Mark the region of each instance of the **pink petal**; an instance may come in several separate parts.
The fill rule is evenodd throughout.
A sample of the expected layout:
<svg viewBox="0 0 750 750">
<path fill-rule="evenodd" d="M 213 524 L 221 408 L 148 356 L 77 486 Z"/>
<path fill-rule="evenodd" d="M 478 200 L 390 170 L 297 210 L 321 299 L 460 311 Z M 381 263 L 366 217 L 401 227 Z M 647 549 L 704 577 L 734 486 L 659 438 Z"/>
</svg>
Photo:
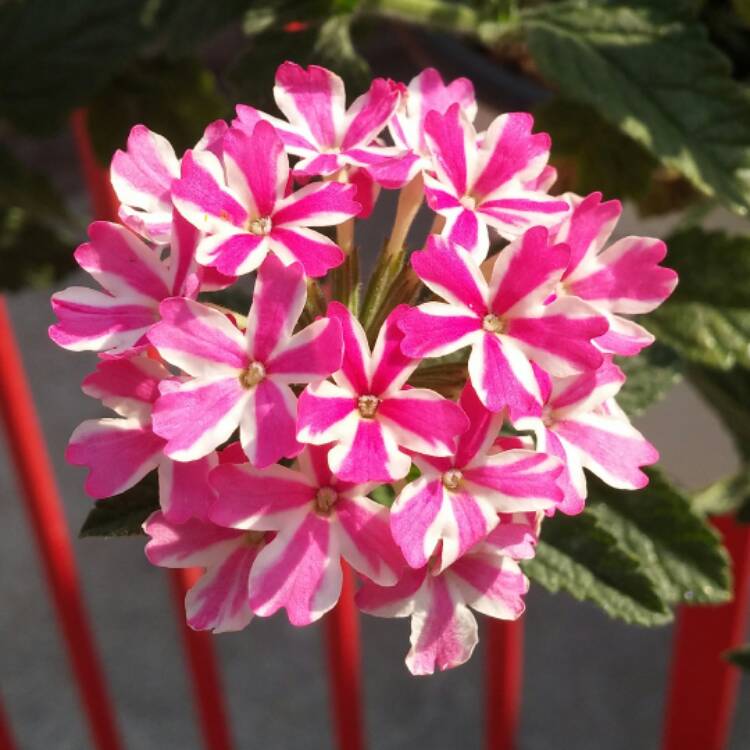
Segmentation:
<svg viewBox="0 0 750 750">
<path fill-rule="evenodd" d="M 502 237 L 511 240 L 516 239 L 529 229 L 536 226 L 551 227 L 557 225 L 564 217 L 569 208 L 565 201 L 539 191 L 509 187 L 507 196 L 498 195 L 491 200 L 485 200 L 477 208 L 481 221 L 494 228 Z"/>
<path fill-rule="evenodd" d="M 503 412 L 492 413 L 483 405 L 470 381 L 468 381 L 462 391 L 459 401 L 459 406 L 469 420 L 469 428 L 458 437 L 458 447 L 455 454 L 455 465 L 460 468 L 470 463 L 475 456 L 486 454 L 490 448 L 498 434 L 503 422 Z"/>
<path fill-rule="evenodd" d="M 650 312 L 663 302 L 673 291 L 677 283 L 677 274 L 672 270 L 658 265 L 666 256 L 666 245 L 658 240 L 642 237 L 626 237 L 614 244 L 598 256 L 586 273 L 577 273 L 569 279 L 567 288 L 571 294 L 587 301 L 604 304 L 612 311 L 631 314 Z"/>
<path fill-rule="evenodd" d="M 651 345 L 656 338 L 642 326 L 631 320 L 615 315 L 606 315 L 609 325 L 609 331 L 593 340 L 596 346 L 604 352 L 626 356 L 635 356 L 644 348 Z"/>
<path fill-rule="evenodd" d="M 487 313 L 488 288 L 479 268 L 467 250 L 442 237 L 432 235 L 428 238 L 426 250 L 412 254 L 411 263 L 418 276 L 431 290 L 451 304 L 465 308 L 480 317 Z"/>
<path fill-rule="evenodd" d="M 355 192 L 354 186 L 338 182 L 313 182 L 301 188 L 281 201 L 273 216 L 273 226 L 327 226 L 339 224 L 357 215 L 361 209 L 361 205 L 354 200 Z"/>
<path fill-rule="evenodd" d="M 272 125 L 281 138 L 289 153 L 297 155 L 305 155 L 318 149 L 309 139 L 304 137 L 296 128 L 285 121 L 267 114 L 247 105 L 238 104 L 236 108 L 237 117 L 232 123 L 232 127 L 239 128 L 249 135 L 253 132 L 255 126 L 260 120 L 264 120 Z"/>
<path fill-rule="evenodd" d="M 190 276 L 198 273 L 195 256 L 197 247 L 201 237 L 201 233 L 177 211 L 172 210 L 172 228 L 169 260 L 170 292 L 176 296 L 193 296 L 188 293 L 188 287 L 192 281 Z"/>
<path fill-rule="evenodd" d="M 355 394 L 368 394 L 370 390 L 370 362 L 371 354 L 363 328 L 359 322 L 344 305 L 335 301 L 329 304 L 327 313 L 328 317 L 336 320 L 340 323 L 343 338 L 344 350 L 343 362 L 340 371 L 336 373 L 335 379 L 340 385 L 351 388 Z"/>
<path fill-rule="evenodd" d="M 493 268 L 492 280 L 490 288 L 492 313 L 499 316 L 506 315 L 510 317 L 543 303 L 553 291 L 568 263 L 569 251 L 565 245 L 548 245 L 548 231 L 541 227 L 533 227 L 520 238 L 501 251 Z"/>
<path fill-rule="evenodd" d="M 406 356 L 403 352 L 401 347 L 404 335 L 398 324 L 402 317 L 410 309 L 405 305 L 399 305 L 390 313 L 380 329 L 373 351 L 371 362 L 371 372 L 370 393 L 375 395 L 382 396 L 398 391 L 414 371 L 419 363 L 416 359 Z"/>
<path fill-rule="evenodd" d="M 462 314 L 461 308 L 438 302 L 428 302 L 410 310 L 401 317 L 398 324 L 405 335 L 402 344 L 402 350 L 408 355 L 415 358 L 444 356 L 473 343 L 481 331 L 481 320 L 474 315 Z"/>
<path fill-rule="evenodd" d="M 249 136 L 240 129 L 233 128 L 228 131 L 223 142 L 223 153 L 228 183 L 241 195 L 250 201 L 251 211 L 256 217 L 269 217 L 274 211 L 277 202 L 283 198 L 289 176 L 288 159 L 281 140 L 272 125 L 260 120 Z"/>
<path fill-rule="evenodd" d="M 256 235 L 251 233 L 234 231 L 227 233 L 219 233 L 203 237 L 200 241 L 196 253 L 196 257 L 199 263 L 215 267 L 224 276 L 234 277 L 251 272 L 260 266 L 265 258 L 269 248 L 269 237 L 262 235 Z"/>
<path fill-rule="evenodd" d="M 269 255 L 259 269 L 253 293 L 253 300 L 248 316 L 246 337 L 248 342 L 249 355 L 254 361 L 266 362 L 277 352 L 285 348 L 304 306 L 307 293 L 304 271 L 300 263 L 286 266 L 276 257 Z"/>
<path fill-rule="evenodd" d="M 382 78 L 373 80 L 368 91 L 353 102 L 346 114 L 343 139 L 340 146 L 343 151 L 362 145 L 368 145 L 384 128 L 392 116 L 401 98 L 401 91 L 393 82 Z"/>
<path fill-rule="evenodd" d="M 240 439 L 244 450 L 253 465 L 260 467 L 266 467 L 285 457 L 293 457 L 302 449 L 296 438 L 296 399 L 290 388 L 282 383 L 277 383 L 271 378 L 266 378 L 249 392 L 249 397 L 240 422 Z"/>
<path fill-rule="evenodd" d="M 416 569 L 408 568 L 403 569 L 398 582 L 392 586 L 381 586 L 365 579 L 356 595 L 356 603 L 361 610 L 369 614 L 382 617 L 405 617 L 411 615 L 414 609 L 415 596 L 423 584 L 428 573 L 427 568 Z"/>
<path fill-rule="evenodd" d="M 492 412 L 498 412 L 506 407 L 512 422 L 527 416 L 539 416 L 541 412 L 541 399 L 536 379 L 528 359 L 508 338 L 485 334 L 472 348 L 468 364 L 471 383 L 484 406 Z"/>
<path fill-rule="evenodd" d="M 179 461 L 192 461 L 203 457 L 228 440 L 239 424 L 249 398 L 248 393 L 240 384 L 238 376 L 209 379 L 197 379 L 178 384 L 174 389 L 162 394 L 155 405 L 152 418 L 154 432 L 168 441 L 163 451 L 170 457 Z"/>
<path fill-rule="evenodd" d="M 152 405 L 159 395 L 159 382 L 168 377 L 169 373 L 164 366 L 155 360 L 145 356 L 138 356 L 130 359 L 120 359 L 100 360 L 97 364 L 96 370 L 85 378 L 82 383 L 82 390 L 88 396 L 101 400 L 105 406 L 126 417 L 136 417 L 145 422 L 149 421 Z"/>
<path fill-rule="evenodd" d="M 464 209 L 454 211 L 450 210 L 444 213 L 447 220 L 441 234 L 463 248 L 479 263 L 486 258 L 489 248 L 489 235 L 486 227 L 475 211 Z"/>
<path fill-rule="evenodd" d="M 267 375 L 274 377 L 277 382 L 290 383 L 307 383 L 322 380 L 340 368 L 343 356 L 343 347 L 340 323 L 335 319 L 330 318 L 316 321 L 292 337 L 283 350 L 276 353 L 266 366 Z"/>
<path fill-rule="evenodd" d="M 550 399 L 550 406 L 553 410 L 556 418 L 567 414 L 590 411 L 598 407 L 604 402 L 615 396 L 625 382 L 626 378 L 622 370 L 609 360 L 605 360 L 601 367 L 596 370 L 568 378 L 555 380 L 553 389 Z"/>
<path fill-rule="evenodd" d="M 459 104 L 453 104 L 444 115 L 432 110 L 425 118 L 425 136 L 432 155 L 439 180 L 445 184 L 450 185 L 457 195 L 462 196 L 467 193 L 472 177 L 476 148 L 476 131 L 470 122 L 462 112 Z"/>
<path fill-rule="evenodd" d="M 566 515 L 577 515 L 584 510 L 587 493 L 586 480 L 580 460 L 575 449 L 571 446 L 567 446 L 557 435 L 554 430 L 542 428 L 538 440 L 538 449 L 562 461 L 563 470 L 557 480 L 559 486 L 563 493 L 563 500 L 556 508 Z"/>
<path fill-rule="evenodd" d="M 410 388 L 394 393 L 383 399 L 378 407 L 377 418 L 385 423 L 400 445 L 416 452 L 429 455 L 452 455 L 455 450 L 458 436 L 469 428 L 469 421 L 459 406 L 431 390 L 420 388 Z"/>
<path fill-rule="evenodd" d="M 107 351 L 113 354 L 122 354 L 138 344 L 149 329 L 159 319 L 156 303 L 146 305 L 141 302 L 121 300 L 104 293 L 83 287 L 70 287 L 53 295 L 51 302 L 52 309 L 59 321 L 49 328 L 49 336 L 58 346 L 75 351 Z"/>
<path fill-rule="evenodd" d="M 237 376 L 249 363 L 243 335 L 221 312 L 195 301 L 176 297 L 163 301 L 159 309 L 163 320 L 149 331 L 149 340 L 163 358 L 193 376 L 230 375 Z"/>
<path fill-rule="evenodd" d="M 161 459 L 164 441 L 153 433 L 150 427 L 142 425 L 137 419 L 115 419 L 86 420 L 76 428 L 72 435 L 65 454 L 66 460 L 73 465 L 88 467 L 89 471 L 84 487 L 87 494 L 96 499 L 108 497 L 118 494 L 133 486 L 158 465 Z"/>
<path fill-rule="evenodd" d="M 338 135 L 342 131 L 345 100 L 344 85 L 340 78 L 329 70 L 312 64 L 306 70 L 295 63 L 286 61 L 277 70 L 274 91 L 274 97 L 279 108 L 300 133 L 321 149 L 337 145 Z"/>
<path fill-rule="evenodd" d="M 331 548 L 329 520 L 314 513 L 300 513 L 296 523 L 285 526 L 258 556 L 253 566 L 250 578 L 250 606 L 256 614 L 263 617 L 270 616 L 282 608 L 286 609 L 290 623 L 297 626 L 309 625 L 335 606 L 341 590 L 342 572 L 338 556 Z"/>
<path fill-rule="evenodd" d="M 209 508 L 215 499 L 215 495 L 209 484 L 209 473 L 218 463 L 217 454 L 210 454 L 199 460 L 187 462 L 176 462 L 165 458 L 161 461 L 158 472 L 160 505 L 165 516 L 170 522 L 183 523 L 191 518 L 206 520 Z"/>
<path fill-rule="evenodd" d="M 349 434 L 349 430 L 357 419 L 357 402 L 350 392 L 327 381 L 308 386 L 300 395 L 298 402 L 297 429 L 298 441 L 320 445 L 339 440 Z"/>
<path fill-rule="evenodd" d="M 343 262 L 344 254 L 336 243 L 322 234 L 311 229 L 300 227 L 275 227 L 269 236 L 271 250 L 288 265 L 297 262 L 301 263 L 307 276 L 317 278 L 325 275 L 329 270 L 338 266 Z"/>
<path fill-rule="evenodd" d="M 314 499 L 317 488 L 300 472 L 276 465 L 261 469 L 255 468 L 247 464 L 223 464 L 211 473 L 210 481 L 218 496 L 210 510 L 210 520 L 221 526 L 240 529 L 278 530 L 286 524 L 290 511 L 295 512 L 310 505 Z"/>
</svg>

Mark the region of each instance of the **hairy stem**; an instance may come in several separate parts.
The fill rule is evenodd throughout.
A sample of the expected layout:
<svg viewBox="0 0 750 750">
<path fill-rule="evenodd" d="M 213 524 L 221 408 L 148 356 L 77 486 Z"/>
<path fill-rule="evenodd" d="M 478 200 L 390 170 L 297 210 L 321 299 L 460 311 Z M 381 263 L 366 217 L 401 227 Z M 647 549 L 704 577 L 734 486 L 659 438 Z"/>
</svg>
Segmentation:
<svg viewBox="0 0 750 750">
<path fill-rule="evenodd" d="M 391 257 L 402 250 L 410 228 L 422 204 L 424 193 L 421 171 L 408 183 L 404 186 L 400 192 L 393 229 L 384 252 Z"/>
</svg>

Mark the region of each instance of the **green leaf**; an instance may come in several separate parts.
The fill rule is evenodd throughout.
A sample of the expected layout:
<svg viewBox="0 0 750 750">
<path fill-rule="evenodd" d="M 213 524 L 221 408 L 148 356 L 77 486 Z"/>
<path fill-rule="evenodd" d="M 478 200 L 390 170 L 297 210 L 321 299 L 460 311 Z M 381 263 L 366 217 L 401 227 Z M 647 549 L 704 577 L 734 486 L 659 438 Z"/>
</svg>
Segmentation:
<svg viewBox="0 0 750 750">
<path fill-rule="evenodd" d="M 693 510 L 700 515 L 725 515 L 731 513 L 738 513 L 738 520 L 746 521 L 740 517 L 750 506 L 750 466 L 741 469 L 737 474 L 718 480 L 692 496 L 690 500 Z"/>
<path fill-rule="evenodd" d="M 588 507 L 603 527 L 616 538 L 620 546 L 638 560 L 655 584 L 660 598 L 668 603 L 723 603 L 731 598 L 729 563 L 719 537 L 703 519 L 693 511 L 690 500 L 669 483 L 662 473 L 654 469 L 646 469 L 650 481 L 647 487 L 638 491 L 616 490 L 593 478 L 589 478 L 589 492 Z"/>
<path fill-rule="evenodd" d="M 83 524 L 79 533 L 79 537 L 112 537 L 142 535 L 142 525 L 151 514 L 159 508 L 157 483 L 154 474 L 148 476 L 133 488 L 117 496 L 96 502 Z"/>
<path fill-rule="evenodd" d="M 750 205 L 750 92 L 732 78 L 729 62 L 710 41 L 705 29 L 698 21 L 670 19 L 661 2 L 635 7 L 577 0 L 533 6 L 525 11 L 522 22 L 529 48 L 542 75 L 566 98 L 585 103 L 646 148 L 664 164 L 679 171 L 704 193 L 716 196 L 730 208 L 744 215 Z M 583 122 L 581 127 L 589 134 L 589 123 Z"/>
<path fill-rule="evenodd" d="M 21 129 L 34 132 L 47 132 L 59 126 L 72 109 L 85 103 L 137 54 L 147 40 L 141 16 L 146 0 L 68 0 L 63 4 L 41 0 L 26 0 L 0 3 L 0 112 Z"/>
<path fill-rule="evenodd" d="M 669 265 L 678 272 L 680 281 L 671 298 L 662 306 L 648 316 L 646 326 L 663 342 L 675 348 L 682 356 L 699 364 L 726 369 L 738 364 L 750 368 L 750 298 L 747 292 L 747 280 L 750 276 L 750 238 L 728 235 L 722 232 L 692 228 L 672 235 L 667 241 L 669 249 Z"/>
<path fill-rule="evenodd" d="M 734 664 L 746 671 L 750 671 L 750 643 L 740 648 L 732 650 L 726 653 L 725 657 Z"/>
<path fill-rule="evenodd" d="M 630 417 L 639 415 L 651 405 L 665 396 L 668 392 L 682 378 L 682 363 L 673 350 L 657 341 L 637 356 L 618 359 L 617 363 L 627 376 L 627 380 L 617 396 L 617 402 Z"/>
<path fill-rule="evenodd" d="M 544 520 L 536 557 L 523 563 L 523 567 L 528 576 L 552 592 L 565 590 L 579 600 L 587 600 L 596 604 L 612 617 L 631 623 L 651 626 L 668 622 L 673 616 L 660 597 L 654 583 L 644 571 L 638 560 L 617 544 L 616 538 L 603 528 L 591 513 L 586 512 L 580 516 L 566 517 L 559 514 Z"/>
<path fill-rule="evenodd" d="M 144 123 L 151 129 L 167 138 L 178 153 L 192 147 L 202 136 L 205 127 L 209 122 L 229 115 L 229 107 L 217 90 L 213 74 L 193 60 L 168 61 L 161 58 L 136 63 L 118 77 L 92 101 L 89 111 L 89 125 L 95 150 L 102 164 L 109 164 L 115 149 L 124 148 L 130 128 L 137 123 Z"/>
</svg>

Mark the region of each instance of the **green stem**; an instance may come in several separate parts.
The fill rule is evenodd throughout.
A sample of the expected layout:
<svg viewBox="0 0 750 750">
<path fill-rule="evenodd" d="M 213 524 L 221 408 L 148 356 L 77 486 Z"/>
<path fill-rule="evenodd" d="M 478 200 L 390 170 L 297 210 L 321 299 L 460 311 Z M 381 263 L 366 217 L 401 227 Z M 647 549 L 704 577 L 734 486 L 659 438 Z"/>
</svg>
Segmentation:
<svg viewBox="0 0 750 750">
<path fill-rule="evenodd" d="M 481 18 L 478 13 L 470 6 L 444 0 L 364 0 L 360 6 L 360 11 L 374 13 L 404 21 L 428 25 L 456 33 L 476 35 Z"/>
</svg>

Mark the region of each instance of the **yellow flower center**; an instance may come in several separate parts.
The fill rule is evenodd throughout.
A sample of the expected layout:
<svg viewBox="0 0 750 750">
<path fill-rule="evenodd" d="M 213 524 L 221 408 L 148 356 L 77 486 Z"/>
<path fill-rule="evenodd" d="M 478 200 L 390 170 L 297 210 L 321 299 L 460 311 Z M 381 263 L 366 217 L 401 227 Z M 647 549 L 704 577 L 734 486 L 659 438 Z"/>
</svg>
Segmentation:
<svg viewBox="0 0 750 750">
<path fill-rule="evenodd" d="M 452 469 L 442 474 L 442 482 L 445 488 L 449 490 L 457 490 L 463 479 L 462 471 L 456 469 Z"/>
<path fill-rule="evenodd" d="M 266 235 L 270 233 L 272 226 L 271 217 L 261 217 L 259 218 L 250 220 L 247 225 L 247 228 L 249 232 L 255 235 Z"/>
<path fill-rule="evenodd" d="M 330 513 L 333 506 L 336 502 L 338 497 L 337 493 L 332 487 L 322 487 L 317 492 L 315 498 L 315 506 L 316 510 L 319 514 L 326 515 Z"/>
<path fill-rule="evenodd" d="M 264 366 L 259 362 L 252 362 L 245 370 L 240 373 L 239 380 L 243 388 L 247 389 L 251 389 L 258 385 L 266 376 L 266 372 Z"/>
<path fill-rule="evenodd" d="M 357 404 L 360 415 L 364 418 L 373 418 L 377 410 L 379 403 L 379 399 L 373 395 L 363 395 L 358 398 Z"/>
<path fill-rule="evenodd" d="M 490 313 L 485 315 L 482 322 L 482 326 L 485 331 L 489 333 L 500 334 L 504 332 L 505 328 L 504 320 L 496 315 Z"/>
</svg>

